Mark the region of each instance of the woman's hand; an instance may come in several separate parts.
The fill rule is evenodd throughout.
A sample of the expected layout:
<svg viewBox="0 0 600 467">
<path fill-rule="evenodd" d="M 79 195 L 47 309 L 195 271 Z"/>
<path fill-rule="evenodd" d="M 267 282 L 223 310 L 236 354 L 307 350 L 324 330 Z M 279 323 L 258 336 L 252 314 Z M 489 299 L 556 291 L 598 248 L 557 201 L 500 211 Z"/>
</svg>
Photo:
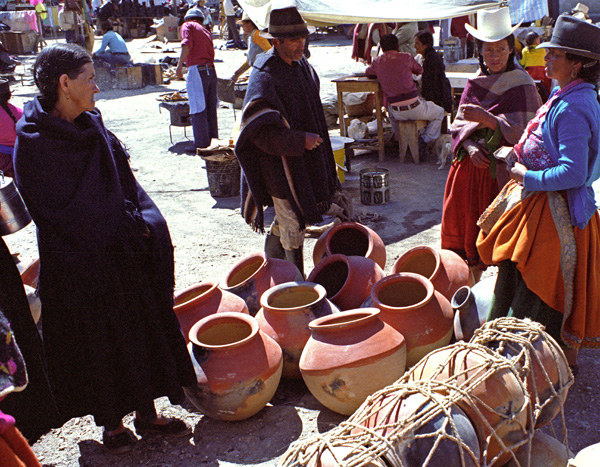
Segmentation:
<svg viewBox="0 0 600 467">
<path fill-rule="evenodd" d="M 305 140 L 305 149 L 310 150 L 314 149 L 320 145 L 323 141 L 323 140 L 318 134 L 310 133 L 306 133 Z"/>
<path fill-rule="evenodd" d="M 478 105 L 470 104 L 464 104 L 460 106 L 460 110 L 462 110 L 463 116 L 465 120 L 482 124 L 486 127 L 490 128 L 495 130 L 497 126 L 497 122 L 495 117 L 482 107 Z"/>
<path fill-rule="evenodd" d="M 485 169 L 489 167 L 490 163 L 488 157 L 489 151 L 471 140 L 468 139 L 463 142 L 463 147 L 467 152 L 471 160 L 472 164 L 476 167 Z"/>
<path fill-rule="evenodd" d="M 523 178 L 528 169 L 523 165 L 518 162 L 515 162 L 515 165 L 511 168 L 510 169 L 510 176 L 511 178 L 519 183 L 523 184 Z"/>
</svg>

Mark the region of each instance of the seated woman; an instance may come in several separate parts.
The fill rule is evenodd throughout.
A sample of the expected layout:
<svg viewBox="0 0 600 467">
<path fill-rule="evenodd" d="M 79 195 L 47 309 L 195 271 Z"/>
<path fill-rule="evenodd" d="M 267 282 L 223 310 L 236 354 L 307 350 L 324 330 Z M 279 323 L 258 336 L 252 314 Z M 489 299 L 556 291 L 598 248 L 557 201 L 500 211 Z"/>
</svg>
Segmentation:
<svg viewBox="0 0 600 467">
<path fill-rule="evenodd" d="M 547 49 L 545 60 L 548 77 L 557 80 L 559 87 L 531 121 L 514 150 L 518 160 L 510 171 L 512 179 L 483 216 L 481 222 L 482 231 L 477 244 L 482 260 L 487 264 L 497 264 L 499 272 L 489 319 L 503 316 L 528 317 L 545 325 L 547 330 L 563 347 L 570 365 L 576 369 L 578 348 L 600 348 L 600 218 L 597 211 L 592 183 L 600 178 L 600 108 L 597 85 L 600 74 L 600 28 L 577 18 L 563 15 L 558 17 L 551 40 L 538 46 Z"/>
<path fill-rule="evenodd" d="M 0 170 L 7 176 L 14 177 L 12 158 L 16 136 L 16 132 L 15 127 L 22 114 L 21 109 L 9 103 L 12 94 L 10 88 L 8 79 L 0 78 Z"/>
<path fill-rule="evenodd" d="M 423 58 L 423 73 L 421 79 L 421 94 L 424 99 L 433 102 L 444 109 L 447 112 L 452 113 L 452 95 L 450 83 L 445 73 L 445 66 L 442 58 L 435 50 L 433 44 L 433 36 L 429 30 L 421 30 L 414 36 L 414 46 L 416 50 Z"/>
<path fill-rule="evenodd" d="M 533 80 L 526 72 L 514 66 L 514 38 L 508 8 L 504 7 L 497 10 L 478 10 L 477 23 L 481 30 L 466 26 L 476 39 L 481 72 L 475 78 L 469 79 L 462 94 L 457 115 L 451 127 L 452 147 L 455 158 L 449 172 L 444 195 L 441 231 L 441 248 L 453 250 L 466 260 L 471 268 L 474 281 L 478 281 L 485 267 L 477 254 L 476 242 L 479 231 L 476 221 L 498 193 L 501 186 L 508 180 L 508 176 L 500 177 L 507 172 L 497 167 L 493 153 L 499 146 L 516 144 L 526 125 L 534 115 L 541 102 Z"/>
<path fill-rule="evenodd" d="M 67 419 L 92 414 L 97 424 L 104 427 L 103 440 L 106 449 L 115 454 L 129 450 L 135 440 L 122 424 L 122 417 L 136 410 L 135 427 L 139 434 L 151 432 L 183 436 L 191 431 L 184 421 L 157 416 L 153 399 L 167 395 L 173 404 L 184 401 L 183 386 L 196 384 L 196 377 L 173 308 L 174 274 L 173 249 L 167 225 L 160 211 L 137 182 L 128 163 L 129 155 L 115 135 L 105 128 L 99 111 L 95 108 L 94 95 L 98 92 L 90 54 L 75 44 L 54 44 L 39 52 L 33 68 L 33 76 L 41 95 L 25 105 L 24 114 L 18 125 L 14 161 L 17 186 L 36 225 L 40 260 L 39 293 L 42 304 L 44 345 L 47 353 L 48 374 L 61 415 Z"/>
</svg>

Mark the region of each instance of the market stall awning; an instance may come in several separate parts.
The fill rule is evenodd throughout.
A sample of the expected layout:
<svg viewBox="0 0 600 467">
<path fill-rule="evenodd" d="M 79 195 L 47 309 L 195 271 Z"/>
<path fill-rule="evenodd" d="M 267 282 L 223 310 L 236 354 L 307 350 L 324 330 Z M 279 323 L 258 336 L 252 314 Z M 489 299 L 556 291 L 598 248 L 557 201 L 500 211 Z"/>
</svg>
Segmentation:
<svg viewBox="0 0 600 467">
<path fill-rule="evenodd" d="M 241 6 L 260 29 L 267 27 L 269 13 L 275 4 L 278 7 L 294 4 L 307 22 L 314 25 L 325 25 L 392 22 L 415 21 L 424 21 L 455 17 L 474 13 L 477 9 L 498 7 L 502 1 L 486 0 L 288 0 L 284 3 L 280 0 L 238 0 Z"/>
</svg>

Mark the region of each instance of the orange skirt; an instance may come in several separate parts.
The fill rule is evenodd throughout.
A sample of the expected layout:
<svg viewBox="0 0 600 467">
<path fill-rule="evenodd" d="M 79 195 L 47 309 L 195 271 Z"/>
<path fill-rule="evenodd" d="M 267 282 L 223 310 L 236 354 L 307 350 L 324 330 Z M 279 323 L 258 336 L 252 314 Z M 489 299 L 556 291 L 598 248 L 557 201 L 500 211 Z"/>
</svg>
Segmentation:
<svg viewBox="0 0 600 467">
<path fill-rule="evenodd" d="M 515 262 L 527 287 L 550 307 L 564 314 L 561 336 L 568 347 L 600 348 L 600 218 L 597 211 L 583 230 L 572 226 L 566 209 L 566 216 L 553 216 L 547 192 L 539 192 L 528 196 L 502 215 L 486 235 L 482 230 L 478 236 L 477 247 L 482 261 L 488 265 L 496 265 L 505 260 Z M 562 244 L 557 225 L 574 238 L 574 245 Z M 511 181 L 507 191 L 518 190 L 517 184 Z"/>
</svg>

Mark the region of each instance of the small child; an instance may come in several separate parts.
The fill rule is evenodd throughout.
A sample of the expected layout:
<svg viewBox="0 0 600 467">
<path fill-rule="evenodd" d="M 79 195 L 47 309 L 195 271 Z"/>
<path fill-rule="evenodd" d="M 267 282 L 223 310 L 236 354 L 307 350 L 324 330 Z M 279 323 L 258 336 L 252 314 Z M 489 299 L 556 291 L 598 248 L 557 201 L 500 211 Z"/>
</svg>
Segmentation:
<svg viewBox="0 0 600 467">
<path fill-rule="evenodd" d="M 545 62 L 544 58 L 545 54 L 545 49 L 538 49 L 537 46 L 541 43 L 541 39 L 537 33 L 532 31 L 526 35 L 526 43 L 527 47 L 523 50 L 522 57 L 519 62 L 534 80 L 540 81 L 546 91 L 546 96 L 542 96 L 543 100 L 545 101 L 551 90 L 551 80 L 545 76 Z"/>
</svg>

